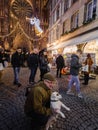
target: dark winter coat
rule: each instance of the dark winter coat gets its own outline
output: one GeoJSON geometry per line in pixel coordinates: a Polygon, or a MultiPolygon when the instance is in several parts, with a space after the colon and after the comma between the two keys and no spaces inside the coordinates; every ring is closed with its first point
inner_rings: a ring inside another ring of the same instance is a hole
{"type": "Polygon", "coordinates": [[[13,55],[12,53],[11,62],[12,66],[14,67],[18,67],[22,66],[23,62],[23,58],[21,52],[20,54],[16,51],[13,55]]]}
{"type": "Polygon", "coordinates": [[[43,55],[39,57],[39,66],[41,70],[47,70],[48,68],[48,64],[49,62],[47,56],[46,56],[43,55]]]}
{"type": "Polygon", "coordinates": [[[71,57],[71,61],[70,70],[70,74],[76,76],[79,74],[79,70],[82,66],[79,62],[79,57],[77,55],[73,54],[71,57]]]}
{"type": "Polygon", "coordinates": [[[33,54],[29,54],[28,59],[28,67],[30,68],[34,67],[38,67],[39,61],[38,54],[32,53],[33,54]]]}
{"type": "Polygon", "coordinates": [[[64,59],[62,55],[59,55],[56,60],[57,68],[63,68],[65,66],[64,59]]]}

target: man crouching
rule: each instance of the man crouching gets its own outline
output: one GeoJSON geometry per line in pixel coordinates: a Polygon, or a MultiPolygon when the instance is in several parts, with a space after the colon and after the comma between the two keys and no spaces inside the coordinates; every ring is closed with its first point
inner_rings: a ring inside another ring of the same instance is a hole
{"type": "Polygon", "coordinates": [[[52,112],[50,108],[50,98],[53,87],[54,88],[56,81],[54,77],[49,73],[48,73],[44,75],[44,80],[40,82],[33,87],[31,89],[29,93],[25,102],[24,110],[26,115],[26,116],[31,117],[33,122],[32,121],[33,129],[34,130],[40,130],[42,126],[45,126],[49,118],[52,114],[52,112]]]}

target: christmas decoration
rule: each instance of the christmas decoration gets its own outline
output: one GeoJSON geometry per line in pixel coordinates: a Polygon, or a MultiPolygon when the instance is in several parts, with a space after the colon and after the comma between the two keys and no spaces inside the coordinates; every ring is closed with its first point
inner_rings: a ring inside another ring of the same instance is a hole
{"type": "Polygon", "coordinates": [[[38,18],[34,17],[35,18],[30,18],[26,17],[26,20],[30,22],[30,24],[35,26],[35,32],[37,35],[41,35],[43,32],[43,31],[40,27],[40,20],[38,18]]]}

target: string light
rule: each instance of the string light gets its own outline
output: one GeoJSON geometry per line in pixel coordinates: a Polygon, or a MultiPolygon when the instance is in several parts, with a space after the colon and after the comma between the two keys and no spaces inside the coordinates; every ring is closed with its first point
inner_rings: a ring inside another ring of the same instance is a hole
{"type": "Polygon", "coordinates": [[[19,22],[17,22],[17,23],[13,30],[8,34],[4,35],[0,35],[0,39],[1,38],[7,37],[11,35],[15,32],[17,27],[19,27],[23,34],[30,40],[34,41],[38,41],[42,39],[47,35],[48,31],[48,29],[43,36],[39,38],[32,38],[27,35],[24,30],[21,26],[19,22]]]}
{"type": "MultiPolygon", "coordinates": [[[[45,36],[46,38],[46,36],[48,32],[48,30],[42,35],[43,30],[39,27],[38,20],[40,20],[36,18],[35,20],[38,22],[35,23],[35,27],[36,35],[40,37],[36,38],[33,38],[28,35],[24,30],[20,23],[19,24],[19,20],[16,24],[16,25],[13,30],[9,33],[5,35],[0,35],[0,38],[2,38],[10,36],[15,32],[17,28],[21,30],[24,35],[30,40],[35,41],[39,41],[43,39],[45,36]]],[[[33,10],[33,8],[32,4],[30,0],[26,0],[30,5],[32,8],[33,10]]],[[[11,3],[12,6],[13,4],[15,1],[16,0],[12,0],[11,3]]]]}
{"type": "Polygon", "coordinates": [[[32,38],[27,35],[24,30],[19,23],[19,26],[24,35],[29,39],[33,41],[38,41],[45,37],[47,35],[48,31],[47,29],[46,33],[41,37],[39,38],[32,38]]]}
{"type": "Polygon", "coordinates": [[[17,21],[16,25],[12,31],[8,34],[4,35],[0,35],[0,38],[8,37],[8,36],[12,35],[15,31],[19,23],[17,21]]]}

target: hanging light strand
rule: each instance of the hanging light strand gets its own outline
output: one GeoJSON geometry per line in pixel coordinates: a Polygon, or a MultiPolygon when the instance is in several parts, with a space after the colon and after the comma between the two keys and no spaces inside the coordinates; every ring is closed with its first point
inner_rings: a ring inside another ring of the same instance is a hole
{"type": "Polygon", "coordinates": [[[48,31],[48,29],[43,36],[39,38],[32,38],[27,35],[21,25],[19,23],[19,27],[24,35],[29,39],[33,41],[38,41],[42,39],[47,35],[48,31]]]}
{"type": "Polygon", "coordinates": [[[17,22],[17,23],[13,30],[8,34],[4,35],[0,35],[0,38],[2,38],[10,36],[15,32],[17,27],[19,27],[24,35],[29,39],[34,41],[38,41],[42,39],[47,35],[48,31],[48,29],[43,36],[39,38],[31,38],[31,37],[27,35],[27,32],[26,34],[23,28],[22,28],[19,22],[17,22]]]}
{"type": "Polygon", "coordinates": [[[8,37],[8,36],[12,35],[15,31],[19,23],[17,21],[16,25],[13,30],[9,33],[5,35],[0,35],[0,38],[8,37]]]}

